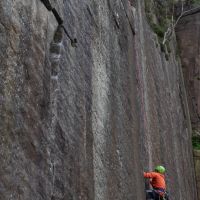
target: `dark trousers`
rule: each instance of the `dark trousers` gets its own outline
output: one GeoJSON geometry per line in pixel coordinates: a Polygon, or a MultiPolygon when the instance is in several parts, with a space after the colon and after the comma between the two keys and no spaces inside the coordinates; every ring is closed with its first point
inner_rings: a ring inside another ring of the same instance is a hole
{"type": "Polygon", "coordinates": [[[163,200],[163,198],[157,193],[153,190],[147,190],[146,193],[146,199],[149,200],[163,200]]]}

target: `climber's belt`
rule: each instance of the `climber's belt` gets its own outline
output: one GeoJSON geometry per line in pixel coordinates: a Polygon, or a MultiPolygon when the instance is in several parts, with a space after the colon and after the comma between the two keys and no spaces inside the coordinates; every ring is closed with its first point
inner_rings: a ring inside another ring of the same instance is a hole
{"type": "Polygon", "coordinates": [[[161,188],[153,188],[155,192],[161,196],[164,196],[165,192],[165,189],[161,188]]]}
{"type": "Polygon", "coordinates": [[[154,188],[152,189],[160,191],[165,192],[165,189],[161,188],[154,188]]]}

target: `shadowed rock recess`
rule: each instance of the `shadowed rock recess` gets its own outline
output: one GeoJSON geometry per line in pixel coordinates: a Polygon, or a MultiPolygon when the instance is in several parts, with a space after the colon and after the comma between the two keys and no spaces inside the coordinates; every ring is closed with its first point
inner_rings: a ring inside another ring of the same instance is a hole
{"type": "Polygon", "coordinates": [[[199,50],[200,46],[200,21],[199,23],[200,17],[200,11],[197,13],[192,13],[189,15],[182,18],[179,23],[176,29],[177,38],[179,46],[180,52],[179,51],[182,62],[182,65],[185,83],[188,96],[188,100],[191,118],[192,126],[194,132],[200,132],[200,54],[199,50]]]}
{"type": "Polygon", "coordinates": [[[1,0],[0,5],[0,154],[0,199],[5,200],[122,200],[145,200],[145,187],[142,170],[152,170],[154,165],[161,164],[165,165],[167,169],[167,179],[168,189],[171,195],[171,200],[196,200],[196,191],[191,143],[191,131],[186,98],[181,69],[175,55],[175,39],[171,45],[172,52],[167,62],[158,45],[157,36],[153,33],[146,20],[144,9],[144,2],[140,0],[60,0],[51,2],[64,19],[64,25],[70,34],[78,39],[77,48],[73,48],[70,42],[57,25],[55,18],[44,6],[39,0],[19,0],[15,1],[1,0]]]}
{"type": "MultiPolygon", "coordinates": [[[[192,125],[193,135],[197,135],[200,134],[200,50],[200,12],[194,13],[190,12],[187,16],[182,17],[176,29],[177,40],[179,45],[179,51],[181,59],[184,78],[188,99],[188,101],[192,125]]],[[[200,166],[199,162],[200,158],[198,151],[194,151],[194,157],[196,165],[195,164],[199,200],[200,200],[200,166]]]]}

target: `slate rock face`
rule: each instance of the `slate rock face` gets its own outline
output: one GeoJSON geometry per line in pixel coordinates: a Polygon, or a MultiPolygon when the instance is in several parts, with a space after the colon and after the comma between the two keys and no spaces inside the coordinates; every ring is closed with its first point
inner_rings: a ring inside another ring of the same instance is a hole
{"type": "MultiPolygon", "coordinates": [[[[176,29],[177,38],[179,46],[183,72],[184,76],[184,80],[188,98],[188,102],[191,120],[192,125],[193,133],[194,134],[200,133],[200,54],[199,50],[200,46],[199,47],[200,27],[200,14],[199,12],[197,13],[192,13],[182,18],[178,24],[178,25],[176,29]]],[[[200,169],[196,163],[196,173],[198,178],[198,176],[200,169]]],[[[195,157],[195,162],[198,163],[199,158],[195,157]]],[[[200,188],[199,182],[197,178],[198,188],[200,188]]],[[[199,193],[200,195],[200,190],[198,189],[199,193]]]]}
{"type": "MultiPolygon", "coordinates": [[[[150,168],[156,164],[161,163],[167,167],[167,180],[170,193],[172,198],[177,199],[196,199],[195,181],[194,176],[191,142],[191,131],[185,91],[183,80],[182,71],[178,61],[176,58],[176,41],[173,39],[170,47],[172,50],[168,61],[166,61],[164,53],[160,53],[160,49],[157,40],[156,35],[152,33],[145,19],[143,10],[140,10],[135,19],[136,29],[136,55],[138,59],[136,66],[138,70],[140,96],[141,100],[141,117],[142,117],[140,133],[142,141],[145,147],[143,150],[142,154],[146,159],[142,159],[144,166],[150,168]],[[185,156],[189,159],[186,162],[185,156]],[[190,168],[191,171],[184,170],[190,168]],[[190,187],[191,183],[195,187],[190,187]],[[190,176],[191,180],[188,179],[190,176]]],[[[143,7],[143,4],[138,2],[138,8],[143,7]]]]}
{"type": "Polygon", "coordinates": [[[192,126],[194,130],[200,131],[200,95],[199,97],[200,91],[200,64],[199,41],[200,32],[199,31],[200,25],[199,21],[200,17],[200,13],[196,13],[196,14],[189,15],[182,18],[179,23],[176,30],[178,42],[180,49],[180,53],[182,65],[184,76],[185,84],[188,96],[188,100],[190,111],[192,126]]]}
{"type": "Polygon", "coordinates": [[[156,165],[160,163],[167,166],[168,189],[171,193],[172,198],[179,200],[196,200],[196,195],[190,137],[190,125],[180,65],[176,60],[174,51],[167,62],[157,46],[157,38],[152,32],[146,20],[143,1],[109,0],[91,1],[87,0],[51,1],[63,18],[65,26],[71,35],[78,39],[78,48],[73,48],[62,29],[58,27],[52,13],[48,12],[41,2],[29,0],[10,1],[2,0],[0,4],[0,57],[1,61],[0,76],[0,167],[0,199],[24,199],[38,200],[42,199],[71,200],[113,200],[134,200],[145,199],[145,186],[142,174],[143,170],[151,170],[156,165]]]}

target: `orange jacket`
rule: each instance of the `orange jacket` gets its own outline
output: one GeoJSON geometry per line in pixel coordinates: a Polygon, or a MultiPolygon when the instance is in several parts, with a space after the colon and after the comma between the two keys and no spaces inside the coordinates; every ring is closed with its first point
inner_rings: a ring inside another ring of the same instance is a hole
{"type": "Polygon", "coordinates": [[[144,177],[146,178],[150,178],[152,179],[151,182],[150,182],[153,188],[161,188],[165,190],[166,189],[165,176],[162,174],[155,172],[144,172],[144,177]]]}

